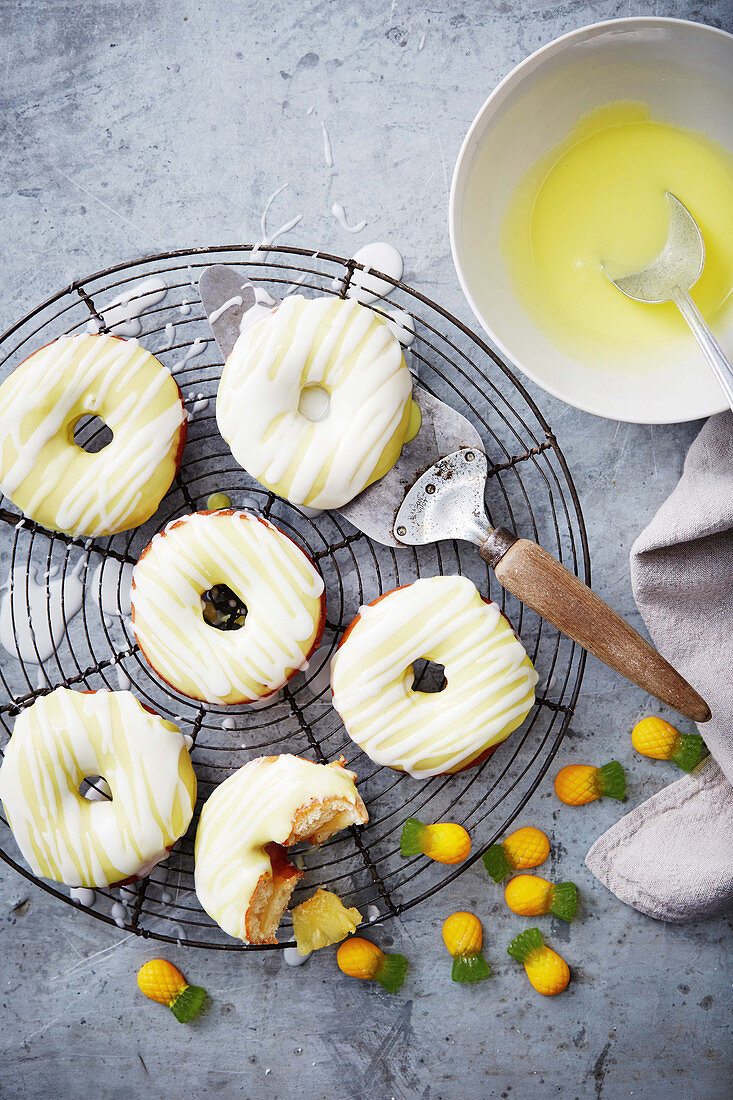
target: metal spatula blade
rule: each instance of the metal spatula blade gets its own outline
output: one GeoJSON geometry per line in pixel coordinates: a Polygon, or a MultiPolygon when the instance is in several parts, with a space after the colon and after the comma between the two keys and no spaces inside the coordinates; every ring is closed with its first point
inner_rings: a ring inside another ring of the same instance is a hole
{"type": "MultiPolygon", "coordinates": [[[[485,511],[484,498],[487,462],[479,435],[466,418],[415,383],[412,393],[424,417],[418,436],[403,448],[400,458],[388,474],[338,511],[356,527],[386,545],[401,547],[452,538],[473,542],[505,588],[580,645],[649,692],[698,722],[711,717],[706,703],[644,639],[573,574],[538,545],[500,527],[492,528],[485,511]]],[[[203,271],[198,290],[225,361],[239,336],[242,318],[256,303],[256,294],[241,270],[217,264],[203,271]]]]}

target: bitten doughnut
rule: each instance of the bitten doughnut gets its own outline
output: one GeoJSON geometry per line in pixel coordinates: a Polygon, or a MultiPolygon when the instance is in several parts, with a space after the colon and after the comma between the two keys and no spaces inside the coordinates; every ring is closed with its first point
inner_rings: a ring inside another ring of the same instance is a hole
{"type": "Polygon", "coordinates": [[[15,841],[35,874],[74,887],[102,887],[132,877],[143,877],[168,854],[168,849],[187,831],[196,801],[196,779],[184,737],[176,726],[145,709],[129,691],[88,693],[59,688],[32,703],[17,719],[0,772],[0,794],[15,841]],[[83,778],[99,776],[106,780],[113,798],[94,802],[78,793],[83,778]]]}
{"type": "Polygon", "coordinates": [[[276,943],[275,933],[297,882],[303,873],[288,863],[283,848],[304,841],[317,845],[348,825],[367,822],[368,814],[355,785],[355,775],[344,767],[343,761],[322,766],[289,754],[252,759],[217,787],[202,808],[195,843],[195,888],[204,910],[230,935],[250,943],[276,943]]]}
{"type": "Polygon", "coordinates": [[[98,537],[135,528],[151,517],[174,479],[186,440],[187,418],[180,392],[169,370],[136,342],[107,335],[63,336],[23,361],[0,386],[0,488],[26,515],[46,528],[76,536],[98,537]],[[99,416],[113,433],[112,442],[96,453],[89,453],[73,441],[76,424],[86,414],[99,416]]]}
{"type": "Polygon", "coordinates": [[[241,334],[225,365],[216,402],[217,425],[240,465],[266,487],[295,504],[325,509],[341,507],[394,466],[404,443],[417,433],[420,411],[413,405],[411,376],[403,358],[401,346],[382,317],[353,300],[328,297],[309,299],[295,295],[287,297],[278,308],[241,334]]]}
{"type": "Polygon", "coordinates": [[[521,724],[532,706],[537,675],[525,651],[497,604],[484,601],[471,581],[462,576],[436,576],[393,590],[363,609],[346,632],[330,666],[333,702],[349,735],[373,761],[420,777],[457,772],[477,762],[521,724]],[[413,665],[420,657],[444,666],[447,685],[438,693],[415,692],[413,665]]]}
{"type": "Polygon", "coordinates": [[[294,542],[270,522],[247,512],[228,509],[211,512],[197,512],[173,521],[148,545],[133,571],[132,598],[133,629],[146,660],[164,681],[185,695],[209,703],[229,704],[250,702],[275,692],[303,666],[320,640],[325,620],[324,583],[313,562],[294,542]],[[240,629],[221,630],[209,624],[203,617],[202,595],[219,584],[226,584],[247,607],[246,619],[240,629]]]}

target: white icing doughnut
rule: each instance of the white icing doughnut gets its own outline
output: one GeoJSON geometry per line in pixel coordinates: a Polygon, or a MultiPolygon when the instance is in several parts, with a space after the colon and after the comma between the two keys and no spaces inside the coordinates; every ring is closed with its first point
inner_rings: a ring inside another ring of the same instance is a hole
{"type": "Polygon", "coordinates": [[[278,308],[241,334],[225,365],[216,404],[218,426],[239,464],[266,487],[295,504],[325,509],[341,507],[394,466],[403,444],[417,432],[420,412],[411,400],[411,375],[403,359],[401,346],[382,317],[354,301],[328,297],[309,299],[296,295],[286,298],[278,308]],[[303,412],[314,405],[324,389],[330,397],[330,407],[323,419],[312,419],[303,412]]]}
{"type": "Polygon", "coordinates": [[[64,336],[36,352],[17,367],[0,387],[0,489],[29,517],[45,527],[77,536],[103,536],[137,527],[152,516],[175,476],[186,439],[186,413],[179,390],[168,369],[134,340],[124,340],[108,335],[64,336]],[[74,426],[86,414],[99,416],[113,433],[113,440],[98,453],[89,453],[74,442],[74,426]]]}
{"type": "Polygon", "coordinates": [[[533,704],[537,675],[525,651],[497,605],[484,601],[471,581],[461,576],[440,576],[422,579],[390,592],[362,610],[344,636],[330,667],[333,702],[351,738],[377,763],[405,771],[415,777],[452,773],[470,766],[521,724],[533,704]],[[413,663],[422,658],[444,666],[447,686],[437,694],[413,690],[413,663]]]}
{"type": "Polygon", "coordinates": [[[196,799],[196,779],[183,735],[175,725],[146,710],[130,692],[99,691],[88,693],[59,688],[40,698],[18,716],[0,771],[0,795],[16,842],[35,874],[75,887],[102,887],[130,877],[146,875],[189,826],[196,799]],[[78,794],[82,779],[100,775],[108,784],[113,800],[92,800],[78,794]]]}
{"type": "Polygon", "coordinates": [[[325,616],[324,581],[307,555],[271,522],[246,512],[228,510],[195,513],[171,522],[147,547],[133,571],[132,603],[134,631],[145,658],[162,679],[185,695],[210,703],[248,703],[279,690],[305,663],[321,637],[325,616]],[[202,614],[202,594],[219,584],[226,584],[248,609],[242,628],[221,630],[207,623],[202,614]]]}
{"type": "Polygon", "coordinates": [[[355,776],[338,762],[322,766],[288,754],[253,759],[217,787],[202,808],[195,843],[195,888],[203,908],[229,935],[250,942],[275,942],[275,932],[300,873],[288,864],[280,847],[306,840],[318,844],[351,823],[365,823],[369,817],[354,784],[355,776]]]}

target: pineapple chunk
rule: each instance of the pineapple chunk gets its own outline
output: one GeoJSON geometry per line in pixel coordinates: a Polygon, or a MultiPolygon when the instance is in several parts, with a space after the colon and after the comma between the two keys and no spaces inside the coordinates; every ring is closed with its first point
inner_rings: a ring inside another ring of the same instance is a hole
{"type": "Polygon", "coordinates": [[[354,932],[363,918],[357,908],[345,908],[341,901],[335,894],[319,888],[314,895],[292,910],[291,914],[298,953],[305,956],[314,950],[340,942],[348,935],[354,932]]]}

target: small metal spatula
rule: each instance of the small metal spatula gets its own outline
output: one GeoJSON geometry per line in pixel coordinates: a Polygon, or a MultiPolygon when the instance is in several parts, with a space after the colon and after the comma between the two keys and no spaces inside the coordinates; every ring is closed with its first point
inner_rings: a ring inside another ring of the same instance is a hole
{"type": "MultiPolygon", "coordinates": [[[[492,528],[485,513],[484,496],[488,464],[480,437],[468,420],[415,382],[412,395],[422,410],[422,424],[417,436],[403,448],[400,458],[390,472],[338,511],[353,525],[384,545],[402,547],[449,539],[465,540],[478,546],[481,557],[493,567],[500,584],[578,644],[641,687],[686,716],[702,723],[710,718],[709,707],[688,683],[628,624],[564,566],[536,544],[501,528],[492,528]]],[[[256,304],[255,292],[241,270],[216,264],[202,271],[198,290],[225,361],[237,340],[243,314],[256,304]],[[234,300],[235,304],[220,312],[223,305],[234,300]]]]}

